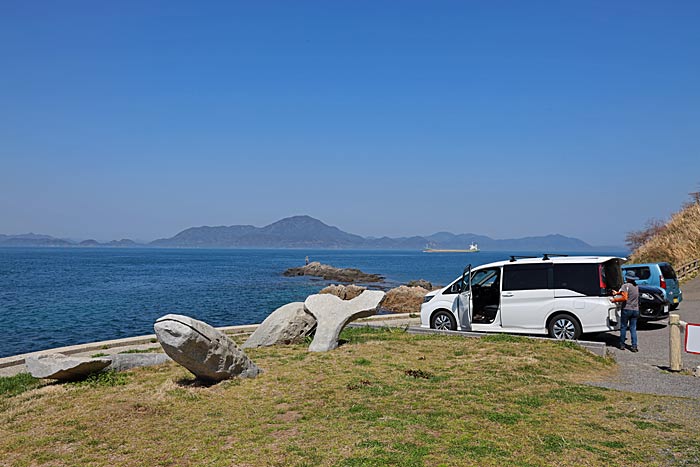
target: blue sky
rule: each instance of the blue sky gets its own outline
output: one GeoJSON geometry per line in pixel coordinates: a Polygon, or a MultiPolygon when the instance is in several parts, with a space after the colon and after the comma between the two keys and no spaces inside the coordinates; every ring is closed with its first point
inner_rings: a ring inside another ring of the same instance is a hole
{"type": "Polygon", "coordinates": [[[439,231],[471,232],[504,238],[561,233],[600,245],[622,245],[626,232],[642,227],[649,218],[666,218],[700,187],[700,3],[627,1],[535,2],[510,1],[156,2],[33,2],[8,0],[0,3],[0,233],[40,232],[63,237],[108,239],[127,237],[150,241],[196,225],[267,224],[291,215],[307,214],[349,232],[367,236],[425,235],[439,231]]]}

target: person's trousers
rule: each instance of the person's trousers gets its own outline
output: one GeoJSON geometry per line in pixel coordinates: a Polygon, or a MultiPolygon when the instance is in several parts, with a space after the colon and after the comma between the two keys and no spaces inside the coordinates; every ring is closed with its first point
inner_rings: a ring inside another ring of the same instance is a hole
{"type": "Polygon", "coordinates": [[[621,315],[620,338],[620,344],[623,346],[626,340],[627,329],[629,328],[631,339],[631,345],[636,348],[637,344],[637,322],[640,314],[639,310],[623,309],[621,315]]]}

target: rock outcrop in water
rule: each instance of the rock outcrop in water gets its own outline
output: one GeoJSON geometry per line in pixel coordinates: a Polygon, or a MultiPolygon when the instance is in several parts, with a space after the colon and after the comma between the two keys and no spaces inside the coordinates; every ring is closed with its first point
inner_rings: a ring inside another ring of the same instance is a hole
{"type": "Polygon", "coordinates": [[[302,267],[292,268],[286,270],[283,274],[285,276],[309,276],[320,277],[325,280],[329,280],[350,283],[356,282],[363,283],[369,283],[382,282],[385,277],[375,274],[368,274],[358,269],[350,268],[338,268],[318,262],[313,262],[302,267]]]}
{"type": "Polygon", "coordinates": [[[429,290],[419,287],[410,287],[402,285],[387,292],[385,297],[381,304],[381,309],[387,311],[394,313],[419,313],[425,296],[429,290]]]}
{"type": "Polygon", "coordinates": [[[366,288],[352,284],[344,285],[340,285],[332,284],[320,290],[319,294],[329,294],[334,295],[344,300],[350,300],[360,295],[366,288]]]}
{"type": "Polygon", "coordinates": [[[406,286],[409,287],[420,287],[429,291],[433,290],[434,288],[433,284],[430,282],[423,279],[419,279],[417,280],[413,280],[407,283],[406,286]]]}

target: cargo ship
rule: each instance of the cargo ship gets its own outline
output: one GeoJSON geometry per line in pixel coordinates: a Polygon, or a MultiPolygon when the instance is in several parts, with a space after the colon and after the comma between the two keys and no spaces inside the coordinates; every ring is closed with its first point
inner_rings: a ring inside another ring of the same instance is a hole
{"type": "Polygon", "coordinates": [[[423,250],[423,252],[430,253],[474,253],[480,251],[476,243],[472,242],[470,245],[469,249],[441,249],[427,248],[423,250]]]}

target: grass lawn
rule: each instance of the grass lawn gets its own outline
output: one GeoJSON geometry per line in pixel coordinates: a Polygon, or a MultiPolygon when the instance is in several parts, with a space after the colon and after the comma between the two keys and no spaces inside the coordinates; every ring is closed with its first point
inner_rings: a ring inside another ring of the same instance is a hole
{"type": "Polygon", "coordinates": [[[543,465],[646,466],[693,465],[700,463],[700,439],[697,428],[700,417],[697,400],[632,394],[581,385],[615,370],[615,364],[565,343],[496,336],[474,339],[455,337],[409,335],[401,331],[361,329],[344,330],[345,345],[328,353],[308,353],[304,345],[251,350],[246,353],[265,371],[259,378],[228,381],[208,387],[197,384],[190,373],[174,363],[94,378],[82,384],[43,384],[36,388],[36,381],[0,379],[0,465],[15,466],[349,466],[539,466],[543,465]]]}

